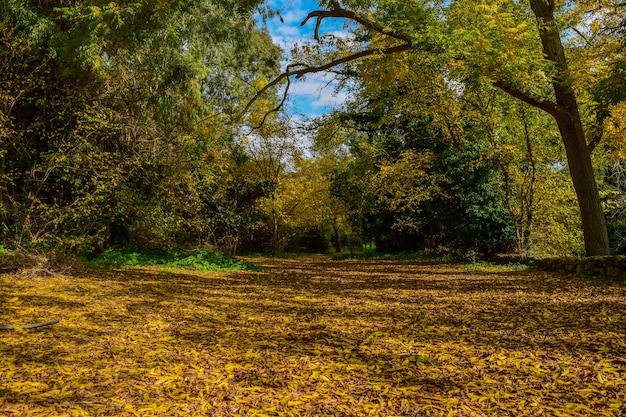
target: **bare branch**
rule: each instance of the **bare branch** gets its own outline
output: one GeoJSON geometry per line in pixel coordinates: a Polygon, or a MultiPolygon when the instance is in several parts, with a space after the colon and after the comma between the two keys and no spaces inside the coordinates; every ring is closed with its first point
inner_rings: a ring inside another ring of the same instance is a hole
{"type": "Polygon", "coordinates": [[[580,30],[573,26],[569,26],[568,29],[572,30],[585,41],[586,46],[589,46],[591,42],[590,41],[585,34],[580,31],[580,30]]]}
{"type": "Polygon", "coordinates": [[[265,113],[262,120],[257,126],[252,128],[249,134],[256,130],[260,129],[265,123],[270,114],[275,113],[281,110],[285,103],[287,99],[290,85],[290,78],[286,76],[287,84],[283,93],[283,96],[280,102],[276,107],[265,113]]]}
{"type": "Polygon", "coordinates": [[[18,326],[16,325],[8,325],[0,324],[0,330],[14,330],[27,329],[31,329],[52,325],[58,323],[59,323],[59,319],[54,319],[49,321],[31,324],[18,326]]]}

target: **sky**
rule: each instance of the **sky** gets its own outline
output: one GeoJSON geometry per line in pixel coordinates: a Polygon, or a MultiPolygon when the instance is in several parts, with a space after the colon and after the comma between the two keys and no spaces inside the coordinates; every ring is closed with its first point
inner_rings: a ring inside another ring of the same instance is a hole
{"type": "MultiPolygon", "coordinates": [[[[348,94],[344,91],[336,92],[332,81],[332,75],[325,73],[307,75],[304,80],[296,80],[292,78],[289,97],[286,106],[287,113],[293,116],[316,117],[326,114],[343,104],[348,94]]],[[[287,63],[289,58],[288,54],[294,45],[314,41],[313,36],[316,21],[312,19],[303,27],[299,26],[308,13],[319,8],[316,1],[308,0],[272,0],[267,3],[271,9],[279,11],[282,18],[282,23],[278,16],[267,20],[266,26],[275,44],[282,48],[286,59],[283,63],[283,68],[287,63]]],[[[341,30],[341,19],[325,19],[321,27],[320,34],[335,32],[341,30]]]]}

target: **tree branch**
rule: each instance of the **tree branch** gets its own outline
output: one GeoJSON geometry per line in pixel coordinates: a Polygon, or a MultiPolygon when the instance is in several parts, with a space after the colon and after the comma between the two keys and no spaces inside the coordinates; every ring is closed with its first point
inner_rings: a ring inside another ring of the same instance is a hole
{"type": "MultiPolygon", "coordinates": [[[[247,113],[250,108],[265,92],[285,79],[294,76],[298,79],[307,74],[322,72],[342,64],[353,61],[369,56],[378,54],[383,55],[387,55],[402,52],[410,49],[411,45],[407,43],[392,47],[381,49],[373,48],[362,51],[337,59],[325,64],[317,66],[312,66],[302,63],[296,63],[289,65],[285,71],[258,91],[246,105],[241,114],[242,116],[247,113]],[[295,67],[300,69],[291,69],[295,67]]],[[[283,104],[289,87],[289,82],[281,105],[283,104]]],[[[280,106],[273,110],[273,112],[280,110],[280,106]]]]}
{"type": "MultiPolygon", "coordinates": [[[[290,78],[286,76],[287,84],[283,93],[283,96],[280,102],[276,107],[265,113],[261,122],[257,126],[252,128],[249,134],[256,130],[261,128],[265,123],[269,115],[276,112],[280,111],[287,99],[290,85],[290,78]]],[[[244,113],[245,115],[245,110],[244,113]]]]}
{"type": "Polygon", "coordinates": [[[247,113],[250,108],[266,91],[282,82],[285,78],[288,81],[280,104],[266,114],[259,126],[252,129],[254,130],[261,127],[269,114],[279,111],[285,103],[290,85],[290,77],[295,76],[297,80],[306,74],[326,71],[343,64],[376,54],[387,55],[409,50],[412,46],[412,39],[408,36],[370,20],[362,16],[355,12],[342,8],[338,0],[333,0],[331,10],[320,10],[309,13],[305,19],[300,23],[302,27],[311,19],[316,19],[316,25],[314,31],[314,39],[319,41],[319,31],[322,20],[326,18],[341,18],[351,20],[358,23],[364,27],[391,38],[403,41],[405,43],[384,49],[373,48],[358,52],[349,55],[332,61],[326,64],[317,66],[312,66],[302,63],[293,63],[287,66],[286,71],[281,74],[258,91],[246,105],[241,114],[240,118],[247,113]]]}
{"type": "Polygon", "coordinates": [[[503,80],[499,80],[493,83],[493,85],[509,95],[535,107],[544,110],[556,119],[562,117],[564,109],[555,103],[540,96],[521,90],[511,83],[503,80]]]}
{"type": "Polygon", "coordinates": [[[37,328],[51,325],[55,324],[59,322],[59,319],[54,319],[49,321],[31,324],[18,326],[10,325],[6,325],[0,324],[0,330],[9,330],[30,329],[37,328]]]}
{"type": "Polygon", "coordinates": [[[314,38],[319,41],[319,28],[322,20],[326,18],[342,18],[352,20],[369,29],[384,35],[403,41],[408,44],[413,43],[410,37],[372,21],[352,11],[341,8],[338,2],[336,1],[332,10],[320,10],[309,13],[306,18],[302,21],[301,26],[304,26],[309,20],[313,18],[317,19],[314,34],[314,38]]]}

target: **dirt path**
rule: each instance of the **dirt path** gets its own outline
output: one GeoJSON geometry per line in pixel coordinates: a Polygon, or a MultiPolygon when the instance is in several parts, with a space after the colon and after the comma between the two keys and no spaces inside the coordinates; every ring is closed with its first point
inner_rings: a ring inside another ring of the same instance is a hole
{"type": "Polygon", "coordinates": [[[142,269],[102,272],[85,276],[30,279],[0,275],[0,323],[39,321],[54,317],[62,318],[60,323],[37,331],[0,333],[0,415],[104,415],[327,416],[570,415],[622,415],[626,402],[626,286],[538,272],[489,268],[478,271],[465,266],[426,262],[369,261],[332,261],[329,257],[317,256],[289,260],[253,259],[266,268],[261,272],[199,273],[142,269]]]}

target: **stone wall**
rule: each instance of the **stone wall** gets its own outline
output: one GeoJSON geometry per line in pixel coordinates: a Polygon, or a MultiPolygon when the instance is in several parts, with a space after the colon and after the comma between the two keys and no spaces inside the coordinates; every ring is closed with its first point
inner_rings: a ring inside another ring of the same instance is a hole
{"type": "Polygon", "coordinates": [[[544,270],[565,272],[570,273],[575,273],[580,275],[612,279],[615,280],[626,281],[626,256],[608,256],[606,257],[561,257],[538,259],[532,260],[530,263],[533,267],[544,270]]]}

